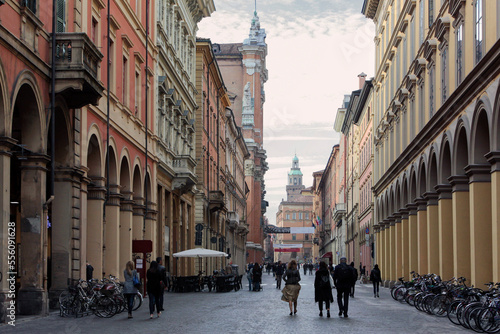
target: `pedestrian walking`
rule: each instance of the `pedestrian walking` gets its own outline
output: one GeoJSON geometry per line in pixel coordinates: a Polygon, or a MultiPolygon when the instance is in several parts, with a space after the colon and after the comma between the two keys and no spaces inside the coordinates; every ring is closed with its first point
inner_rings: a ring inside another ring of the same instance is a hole
{"type": "Polygon", "coordinates": [[[301,287],[299,283],[301,279],[299,270],[297,268],[297,264],[295,260],[291,260],[288,265],[288,267],[284,274],[283,278],[285,282],[285,286],[282,291],[282,295],[281,300],[289,303],[290,315],[296,314],[297,310],[298,298],[301,287]]]}
{"type": "Polygon", "coordinates": [[[254,264],[250,263],[248,265],[247,277],[249,284],[249,291],[252,291],[252,279],[253,269],[253,265],[254,264]]]}
{"type": "Polygon", "coordinates": [[[160,311],[164,311],[163,305],[164,303],[164,292],[167,285],[166,269],[162,264],[162,258],[157,256],[156,261],[158,264],[158,270],[160,274],[160,281],[161,289],[159,297],[160,311]]]}
{"type": "Polygon", "coordinates": [[[262,269],[258,263],[256,262],[253,267],[252,276],[252,280],[254,291],[260,291],[261,288],[260,283],[261,285],[262,275],[262,269]]]}
{"type": "Polygon", "coordinates": [[[350,293],[350,297],[354,298],[355,286],[357,280],[358,274],[358,272],[356,268],[355,267],[354,262],[351,262],[350,266],[351,266],[354,273],[352,282],[351,287],[350,293]]]}
{"type": "Polygon", "coordinates": [[[323,315],[323,302],[325,303],[325,307],[327,312],[327,317],[330,318],[330,304],[333,300],[331,280],[331,276],[327,266],[325,262],[320,262],[318,271],[316,271],[314,286],[315,290],[315,302],[319,302],[319,316],[322,317],[323,315]]]}
{"type": "Polygon", "coordinates": [[[158,268],[158,264],[156,261],[152,261],[149,268],[147,272],[147,290],[149,298],[150,319],[152,319],[156,306],[157,317],[160,317],[161,313],[160,301],[161,283],[161,276],[158,268]]]}
{"type": "Polygon", "coordinates": [[[347,259],[344,257],[340,257],[340,264],[335,267],[334,276],[334,283],[336,287],[337,291],[337,298],[339,309],[339,316],[348,317],[348,313],[349,295],[354,275],[354,272],[351,267],[346,264],[347,259]]]}
{"type": "Polygon", "coordinates": [[[127,300],[128,316],[129,319],[132,318],[132,311],[133,307],[134,299],[138,292],[138,289],[134,285],[133,279],[135,276],[138,281],[139,279],[138,274],[134,267],[134,262],[129,260],[126,264],[126,267],[124,271],[124,279],[123,294],[127,300]]]}
{"type": "Polygon", "coordinates": [[[373,284],[374,294],[374,298],[380,297],[379,296],[379,285],[381,282],[381,273],[378,264],[375,264],[375,265],[370,274],[370,279],[373,284]]]}
{"type": "Polygon", "coordinates": [[[281,261],[278,261],[275,272],[276,272],[276,287],[277,289],[281,289],[281,283],[283,274],[285,270],[285,269],[281,261]]]}

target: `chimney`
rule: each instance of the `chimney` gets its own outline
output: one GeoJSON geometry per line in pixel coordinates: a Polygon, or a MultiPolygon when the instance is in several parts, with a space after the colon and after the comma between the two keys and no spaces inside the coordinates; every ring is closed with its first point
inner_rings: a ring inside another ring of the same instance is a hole
{"type": "Polygon", "coordinates": [[[367,75],[363,72],[362,73],[358,75],[359,81],[359,89],[362,89],[364,85],[367,75]]]}

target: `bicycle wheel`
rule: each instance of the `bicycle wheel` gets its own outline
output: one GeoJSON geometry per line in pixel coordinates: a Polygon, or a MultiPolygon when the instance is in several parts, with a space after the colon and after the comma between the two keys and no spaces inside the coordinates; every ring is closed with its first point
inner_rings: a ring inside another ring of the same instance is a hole
{"type": "Polygon", "coordinates": [[[134,297],[133,307],[132,310],[135,311],[141,306],[143,301],[143,297],[141,293],[139,291],[134,297]]]}
{"type": "Polygon", "coordinates": [[[469,325],[467,320],[470,312],[476,307],[484,305],[480,302],[473,302],[464,307],[457,313],[457,317],[460,323],[464,328],[471,329],[469,325]]]}
{"type": "Polygon", "coordinates": [[[395,292],[395,296],[397,301],[402,303],[405,302],[405,297],[404,299],[406,292],[406,288],[402,287],[400,288],[398,288],[395,292]]]}
{"type": "Polygon", "coordinates": [[[441,317],[443,317],[447,315],[447,311],[448,307],[451,302],[451,300],[448,296],[444,295],[437,295],[433,300],[430,309],[432,314],[441,317]]]}
{"type": "Polygon", "coordinates": [[[475,331],[476,332],[482,333],[483,331],[479,325],[479,322],[477,318],[480,312],[484,310],[486,308],[483,306],[478,306],[473,308],[467,313],[466,322],[469,328],[475,331]]]}
{"type": "Polygon", "coordinates": [[[391,293],[392,298],[396,300],[396,298],[395,293],[398,288],[402,287],[402,285],[394,285],[391,289],[390,291],[391,293]]]}
{"type": "Polygon", "coordinates": [[[95,305],[94,314],[99,317],[104,318],[109,318],[115,315],[117,311],[117,307],[116,304],[112,298],[104,296],[97,297],[95,301],[95,305]]]}
{"type": "Polygon", "coordinates": [[[454,301],[448,306],[447,311],[447,316],[452,323],[456,325],[460,325],[460,323],[458,319],[458,315],[459,309],[461,309],[464,302],[463,300],[457,300],[455,301],[454,301]]]}
{"type": "Polygon", "coordinates": [[[414,291],[410,291],[406,294],[405,299],[405,300],[409,305],[414,306],[415,304],[415,297],[417,293],[414,291]]]}
{"type": "Polygon", "coordinates": [[[60,296],[59,298],[60,310],[60,316],[65,317],[77,317],[79,313],[81,310],[81,302],[78,296],[78,295],[71,294],[67,291],[63,291],[60,296]]]}
{"type": "Polygon", "coordinates": [[[432,314],[430,309],[431,309],[432,302],[436,295],[432,293],[425,296],[422,301],[422,310],[427,313],[432,314]]]}
{"type": "Polygon", "coordinates": [[[423,292],[421,292],[416,295],[414,299],[414,305],[417,310],[422,311],[421,306],[422,300],[425,295],[423,292]]]}
{"type": "Polygon", "coordinates": [[[500,331],[500,310],[492,307],[489,307],[484,309],[478,314],[476,318],[477,326],[487,333],[496,333],[500,331]]]}

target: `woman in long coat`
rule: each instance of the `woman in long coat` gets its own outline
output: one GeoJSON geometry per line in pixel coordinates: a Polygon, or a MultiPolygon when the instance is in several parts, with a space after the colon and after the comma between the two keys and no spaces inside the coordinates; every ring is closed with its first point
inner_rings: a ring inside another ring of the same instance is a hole
{"type": "Polygon", "coordinates": [[[152,320],[154,312],[156,305],[157,317],[161,316],[160,296],[161,291],[162,293],[161,280],[161,275],[158,269],[158,264],[156,261],[152,261],[150,265],[150,269],[148,269],[147,274],[147,289],[149,298],[150,318],[152,320]]]}
{"type": "Polygon", "coordinates": [[[299,283],[301,279],[299,270],[297,268],[297,264],[295,260],[291,260],[288,265],[288,267],[284,274],[283,279],[285,282],[285,286],[282,291],[282,295],[281,300],[289,303],[290,315],[296,314],[297,310],[298,298],[301,287],[299,283]]]}
{"type": "Polygon", "coordinates": [[[320,262],[319,269],[316,273],[314,285],[315,289],[315,302],[319,302],[319,316],[322,317],[323,315],[323,302],[325,303],[325,307],[327,311],[327,317],[330,317],[330,305],[333,301],[332,289],[330,277],[330,273],[327,266],[325,262],[320,262]]]}
{"type": "Polygon", "coordinates": [[[138,294],[138,289],[134,286],[133,281],[133,277],[136,276],[138,277],[137,271],[134,268],[134,261],[129,261],[126,265],[124,272],[124,280],[123,295],[126,297],[128,310],[128,318],[132,318],[132,310],[134,301],[134,297],[138,294]]]}

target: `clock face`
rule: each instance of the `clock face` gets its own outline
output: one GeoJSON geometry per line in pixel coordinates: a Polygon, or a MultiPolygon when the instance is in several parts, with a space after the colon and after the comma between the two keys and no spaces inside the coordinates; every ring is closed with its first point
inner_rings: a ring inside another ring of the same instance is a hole
{"type": "Polygon", "coordinates": [[[203,225],[199,223],[197,225],[196,223],[195,230],[199,232],[203,230],[203,225]]]}

